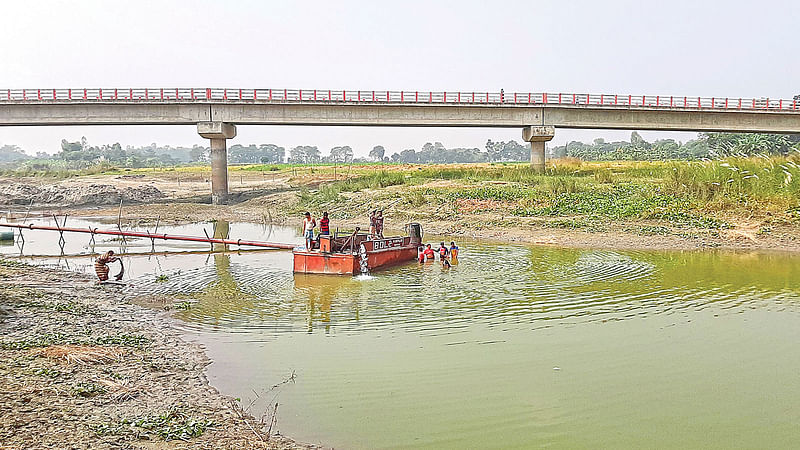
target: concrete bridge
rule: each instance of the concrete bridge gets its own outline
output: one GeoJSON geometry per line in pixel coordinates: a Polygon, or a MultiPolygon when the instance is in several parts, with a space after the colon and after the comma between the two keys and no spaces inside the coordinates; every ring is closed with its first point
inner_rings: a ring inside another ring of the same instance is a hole
{"type": "Polygon", "coordinates": [[[201,88],[83,89],[0,89],[0,126],[87,125],[197,125],[198,133],[211,141],[212,197],[214,203],[225,203],[228,194],[226,140],[236,136],[236,125],[268,125],[506,127],[521,128],[524,141],[531,142],[531,165],[542,170],[545,164],[545,143],[553,139],[556,128],[785,133],[800,133],[800,107],[798,99],[691,97],[684,96],[548,93],[377,91],[201,88]]]}

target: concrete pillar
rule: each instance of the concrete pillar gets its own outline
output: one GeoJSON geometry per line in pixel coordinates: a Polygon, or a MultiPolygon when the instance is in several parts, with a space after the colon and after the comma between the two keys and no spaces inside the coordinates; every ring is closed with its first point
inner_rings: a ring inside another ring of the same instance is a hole
{"type": "Polygon", "coordinates": [[[555,126],[528,126],[523,129],[523,140],[531,143],[531,167],[544,172],[546,165],[546,156],[545,147],[546,143],[554,138],[555,130],[555,126]]]}
{"type": "MultiPolygon", "coordinates": [[[[225,220],[217,220],[214,225],[213,234],[213,238],[218,239],[228,239],[229,235],[230,227],[230,223],[225,220]]],[[[224,244],[219,244],[215,243],[212,246],[215,251],[221,251],[228,250],[228,245],[224,244]]]]}
{"type": "Polygon", "coordinates": [[[211,177],[212,185],[212,204],[226,204],[228,196],[227,150],[226,145],[226,140],[236,136],[236,127],[232,124],[221,122],[201,122],[197,124],[198,132],[201,136],[210,140],[211,152],[210,157],[212,173],[211,177]]]}

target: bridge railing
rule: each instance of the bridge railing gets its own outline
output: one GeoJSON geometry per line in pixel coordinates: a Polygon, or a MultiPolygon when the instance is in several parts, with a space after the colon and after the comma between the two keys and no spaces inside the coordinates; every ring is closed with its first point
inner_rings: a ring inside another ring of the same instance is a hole
{"type": "Polygon", "coordinates": [[[413,104],[492,105],[512,106],[545,105],[573,107],[644,108],[658,108],[688,110],[739,110],[800,111],[800,100],[795,99],[697,97],[653,95],[631,95],[551,92],[547,93],[439,91],[369,91],[347,90],[272,89],[202,88],[80,88],[76,89],[10,89],[0,90],[0,103],[79,103],[83,102],[204,103],[252,102],[261,103],[298,103],[413,104]]]}

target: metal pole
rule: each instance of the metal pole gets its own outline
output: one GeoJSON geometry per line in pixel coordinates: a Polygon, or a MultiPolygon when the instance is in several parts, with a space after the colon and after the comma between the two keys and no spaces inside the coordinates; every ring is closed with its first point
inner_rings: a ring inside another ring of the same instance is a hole
{"type": "Polygon", "coordinates": [[[275,243],[260,241],[254,241],[239,239],[236,240],[179,235],[159,234],[151,234],[147,232],[106,230],[51,226],[0,223],[0,227],[7,227],[21,229],[67,232],[89,233],[105,235],[135,237],[159,239],[166,240],[174,240],[196,242],[216,243],[230,245],[260,247],[264,248],[293,249],[296,244],[279,243],[275,243]]]}

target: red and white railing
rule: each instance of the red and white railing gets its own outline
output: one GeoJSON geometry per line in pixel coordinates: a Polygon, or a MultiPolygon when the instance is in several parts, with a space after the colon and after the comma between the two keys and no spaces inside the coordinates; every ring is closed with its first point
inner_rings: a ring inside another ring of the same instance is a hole
{"type": "Polygon", "coordinates": [[[507,106],[546,105],[572,107],[662,108],[684,110],[737,110],[800,111],[800,99],[693,97],[682,96],[553,93],[414,91],[374,91],[287,89],[161,88],[81,88],[77,89],[10,89],[0,90],[0,103],[69,103],[96,102],[111,103],[115,102],[170,103],[306,103],[323,104],[327,103],[348,104],[430,104],[507,106]]]}

